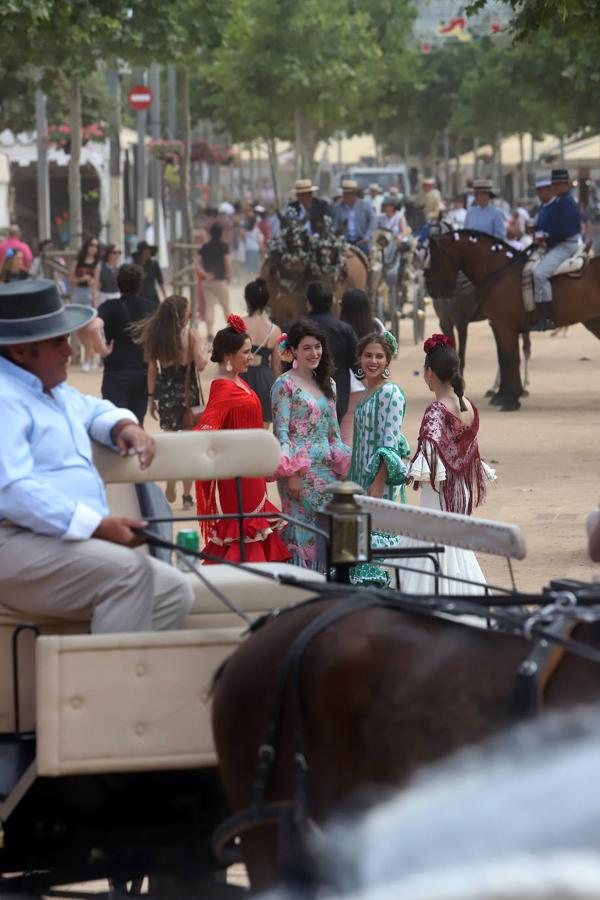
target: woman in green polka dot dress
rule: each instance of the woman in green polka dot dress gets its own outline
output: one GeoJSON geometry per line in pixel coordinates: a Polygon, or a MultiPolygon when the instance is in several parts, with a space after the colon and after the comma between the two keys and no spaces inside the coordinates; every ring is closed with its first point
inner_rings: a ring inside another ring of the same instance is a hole
{"type": "MultiPolygon", "coordinates": [[[[397,353],[397,342],[390,332],[368,334],[359,342],[357,351],[359,367],[356,376],[364,381],[366,389],[357,405],[354,416],[354,435],[351,464],[348,479],[359,484],[368,495],[405,503],[405,484],[408,474],[408,467],[402,460],[410,457],[410,448],[401,430],[406,404],[405,397],[399,386],[389,380],[391,359],[397,353]]],[[[377,565],[361,564],[352,571],[353,583],[387,585],[390,581],[388,572],[377,565]]],[[[376,549],[395,546],[399,541],[398,537],[375,530],[372,534],[372,547],[376,549]]]]}

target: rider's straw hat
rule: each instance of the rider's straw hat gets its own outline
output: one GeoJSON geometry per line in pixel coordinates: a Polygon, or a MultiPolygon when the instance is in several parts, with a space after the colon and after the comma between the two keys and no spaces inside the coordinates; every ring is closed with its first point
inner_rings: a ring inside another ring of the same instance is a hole
{"type": "Polygon", "coordinates": [[[560,168],[558,169],[553,169],[551,173],[551,180],[552,184],[559,184],[570,183],[569,171],[565,168],[560,168]]]}
{"type": "Polygon", "coordinates": [[[429,185],[433,186],[436,182],[435,178],[431,177],[424,177],[421,183],[424,185],[429,185]]]}
{"type": "Polygon", "coordinates": [[[341,184],[342,192],[354,192],[358,191],[358,184],[356,180],[350,179],[344,179],[341,184]]]}
{"type": "Polygon", "coordinates": [[[546,173],[536,178],[536,188],[546,187],[550,186],[552,182],[550,173],[546,173]]]}
{"type": "Polygon", "coordinates": [[[93,308],[77,304],[62,305],[55,282],[47,279],[14,282],[0,286],[0,345],[4,346],[12,344],[33,342],[68,334],[83,327],[95,317],[96,313],[93,308]]]}
{"type": "Polygon", "coordinates": [[[381,188],[379,184],[375,182],[369,184],[369,190],[371,191],[375,191],[379,193],[381,193],[381,188]]]}
{"type": "Polygon", "coordinates": [[[483,191],[489,193],[491,199],[496,196],[494,188],[491,179],[484,178],[480,178],[473,181],[473,191],[483,191]]]}
{"type": "Polygon", "coordinates": [[[318,187],[312,184],[312,179],[297,179],[294,185],[294,190],[296,194],[301,193],[305,193],[314,192],[318,191],[318,187]]]}

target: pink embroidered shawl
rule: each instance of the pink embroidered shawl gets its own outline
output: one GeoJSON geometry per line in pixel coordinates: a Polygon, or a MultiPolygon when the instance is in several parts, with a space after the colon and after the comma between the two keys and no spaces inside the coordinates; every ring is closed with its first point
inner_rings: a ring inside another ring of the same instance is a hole
{"type": "Polygon", "coordinates": [[[478,447],[477,438],[479,427],[479,416],[477,408],[473,405],[474,419],[471,426],[464,425],[459,418],[450,412],[442,402],[436,401],[426,409],[420,428],[417,450],[413,462],[422,452],[429,466],[431,486],[440,494],[442,508],[446,511],[470,515],[476,506],[483,502],[485,495],[485,480],[478,447]],[[437,461],[439,457],[446,470],[446,480],[436,483],[437,461]]]}

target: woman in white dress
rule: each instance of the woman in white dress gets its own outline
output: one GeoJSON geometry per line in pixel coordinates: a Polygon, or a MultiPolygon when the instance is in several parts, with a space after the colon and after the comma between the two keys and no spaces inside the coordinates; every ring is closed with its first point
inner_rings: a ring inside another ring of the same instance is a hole
{"type": "MultiPolygon", "coordinates": [[[[409,480],[421,493],[421,507],[468,515],[484,501],[487,480],[495,480],[495,472],[480,460],[477,438],[479,427],[479,415],[476,406],[464,396],[464,381],[461,374],[459,359],[451,340],[444,335],[435,334],[423,344],[425,352],[424,380],[436,399],[426,409],[420,428],[417,451],[411,462],[409,480]]],[[[485,578],[474,553],[468,550],[447,546],[439,558],[441,574],[485,584],[485,578]]],[[[434,580],[429,573],[433,571],[430,561],[414,559],[406,563],[420,572],[402,573],[402,590],[407,593],[435,593],[434,580]]],[[[440,579],[440,594],[459,594],[482,593],[485,588],[444,579],[440,579]]]]}

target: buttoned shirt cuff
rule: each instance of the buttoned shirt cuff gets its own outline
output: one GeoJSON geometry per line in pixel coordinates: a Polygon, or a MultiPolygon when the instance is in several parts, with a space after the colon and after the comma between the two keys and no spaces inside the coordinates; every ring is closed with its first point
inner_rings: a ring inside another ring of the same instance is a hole
{"type": "Polygon", "coordinates": [[[68,528],[66,532],[61,536],[63,540],[73,541],[89,539],[95,531],[102,520],[103,516],[95,510],[85,504],[78,502],[68,528]]]}
{"type": "Polygon", "coordinates": [[[138,418],[129,410],[124,408],[118,408],[99,414],[93,421],[89,430],[90,436],[95,440],[109,447],[115,447],[111,437],[111,431],[118,422],[124,420],[139,424],[138,418]]]}

